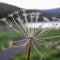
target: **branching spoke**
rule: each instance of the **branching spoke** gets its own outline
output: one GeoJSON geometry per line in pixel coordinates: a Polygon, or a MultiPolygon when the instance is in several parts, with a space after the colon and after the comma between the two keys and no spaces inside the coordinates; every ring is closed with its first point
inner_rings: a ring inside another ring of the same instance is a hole
{"type": "MultiPolygon", "coordinates": [[[[35,31],[34,35],[38,34],[37,33],[41,28],[41,26],[39,26],[39,28],[35,30],[35,31]]],[[[43,24],[42,23],[42,25],[43,25],[43,24]]]]}
{"type": "Polygon", "coordinates": [[[34,18],[34,12],[32,13],[30,13],[31,22],[29,23],[31,23],[31,27],[29,28],[31,28],[31,32],[30,32],[32,35],[33,31],[33,26],[32,28],[33,23],[32,25],[34,18]]]}
{"type": "Polygon", "coordinates": [[[54,36],[50,37],[40,38],[41,39],[48,39],[60,37],[60,35],[58,36],[54,36]]]}
{"type": "Polygon", "coordinates": [[[54,29],[50,29],[50,31],[48,28],[48,30],[43,33],[45,34],[41,34],[41,35],[37,37],[41,37],[45,35],[51,31],[52,30],[54,29]]]}
{"type": "Polygon", "coordinates": [[[13,17],[12,18],[13,20],[19,29],[26,35],[27,35],[23,30],[17,23],[13,17]]]}
{"type": "Polygon", "coordinates": [[[18,33],[20,32],[16,29],[12,27],[12,29],[18,33]]]}
{"type": "Polygon", "coordinates": [[[18,47],[16,48],[24,47],[28,44],[30,40],[27,41],[23,44],[19,46],[11,46],[14,47],[18,47]]]}
{"type": "Polygon", "coordinates": [[[33,34],[34,35],[36,28],[36,24],[35,26],[36,22],[34,22],[33,34]]]}
{"type": "MultiPolygon", "coordinates": [[[[23,17],[24,15],[26,24],[28,24],[27,15],[24,11],[23,17]]],[[[30,28],[28,27],[27,27],[29,35],[30,33],[30,28]]]]}
{"type": "Polygon", "coordinates": [[[18,18],[17,19],[20,24],[27,34],[27,36],[29,32],[27,30],[24,24],[19,15],[18,13],[18,18]]]}
{"type": "Polygon", "coordinates": [[[50,23],[45,31],[44,29],[41,33],[39,33],[35,36],[38,36],[44,33],[49,30],[49,27],[50,23]]]}
{"type": "Polygon", "coordinates": [[[37,34],[36,36],[38,36],[46,32],[48,30],[46,30],[42,31],[42,32],[37,34]]]}
{"type": "Polygon", "coordinates": [[[15,31],[18,33],[20,32],[12,26],[11,27],[9,23],[5,21],[5,23],[9,26],[15,31]]]}
{"type": "Polygon", "coordinates": [[[12,15],[12,19],[19,29],[20,29],[20,27],[16,21],[15,20],[13,16],[12,15]]]}
{"type": "Polygon", "coordinates": [[[49,45],[52,45],[48,42],[49,43],[41,43],[39,40],[39,42],[36,40],[33,41],[38,44],[46,47],[49,48],[49,45]]]}
{"type": "MultiPolygon", "coordinates": [[[[35,30],[35,31],[34,35],[38,34],[37,33],[41,28],[41,26],[39,26],[39,28],[35,30]]],[[[43,24],[42,23],[42,25],[43,25],[43,24]]]]}
{"type": "Polygon", "coordinates": [[[32,22],[33,19],[31,17],[31,35],[33,33],[33,29],[32,24],[33,20],[32,22]]]}
{"type": "Polygon", "coordinates": [[[39,55],[43,57],[42,53],[37,49],[33,41],[32,42],[33,46],[35,50],[36,50],[39,55]]]}
{"type": "Polygon", "coordinates": [[[36,28],[35,27],[35,20],[33,23],[32,34],[34,34],[36,28]]]}
{"type": "Polygon", "coordinates": [[[44,34],[42,34],[39,36],[37,37],[41,37],[45,35],[51,31],[54,30],[52,29],[57,25],[54,25],[53,28],[47,30],[44,34]]]}
{"type": "Polygon", "coordinates": [[[14,41],[13,43],[23,42],[29,40],[27,39],[21,39],[23,40],[14,41]]]}
{"type": "MultiPolygon", "coordinates": [[[[13,44],[7,48],[2,47],[2,51],[5,51],[12,48],[21,48],[26,46],[29,42],[29,41],[28,39],[25,43],[19,46],[14,46],[13,44]]],[[[13,41],[13,43],[14,43],[14,42],[13,41]]]]}
{"type": "Polygon", "coordinates": [[[37,30],[36,28],[35,31],[34,35],[36,35],[36,33],[41,29],[40,26],[37,30]]]}
{"type": "Polygon", "coordinates": [[[44,34],[43,33],[47,32],[45,33],[47,33],[51,31],[51,29],[52,31],[55,26],[56,26],[56,23],[53,27],[53,28],[49,29],[49,27],[50,23],[47,28],[47,29],[36,35],[36,36],[40,36],[39,35],[41,36],[46,35],[44,34]],[[44,35],[40,35],[42,34],[43,34],[44,35]]]}
{"type": "Polygon", "coordinates": [[[33,41],[40,45],[45,45],[47,44],[39,42],[36,40],[33,41]]]}
{"type": "Polygon", "coordinates": [[[48,43],[47,41],[42,40],[35,38],[34,39],[41,42],[48,43]]]}
{"type": "MultiPolygon", "coordinates": [[[[42,14],[38,12],[35,13],[35,19],[36,17],[35,22],[36,23],[38,23],[38,18],[41,16],[38,16],[42,14]]],[[[37,30],[38,29],[33,30],[36,32],[37,30]]]]}

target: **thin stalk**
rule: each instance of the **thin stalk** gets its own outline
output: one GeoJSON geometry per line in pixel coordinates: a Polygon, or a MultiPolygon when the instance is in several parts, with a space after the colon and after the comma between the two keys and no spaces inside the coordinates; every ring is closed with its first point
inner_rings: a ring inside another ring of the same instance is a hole
{"type": "Polygon", "coordinates": [[[28,48],[28,51],[27,60],[30,60],[30,55],[32,43],[32,41],[30,40],[28,48]]]}
{"type": "Polygon", "coordinates": [[[56,38],[60,37],[60,35],[56,36],[54,36],[42,38],[39,39],[47,39],[56,38]]]}

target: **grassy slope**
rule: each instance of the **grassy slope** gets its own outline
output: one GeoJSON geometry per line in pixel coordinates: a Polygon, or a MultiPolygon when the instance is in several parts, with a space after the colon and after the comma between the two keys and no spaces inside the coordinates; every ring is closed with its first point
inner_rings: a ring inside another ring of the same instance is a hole
{"type": "Polygon", "coordinates": [[[19,34],[15,32],[11,32],[5,33],[7,32],[1,32],[0,30],[0,49],[1,47],[2,46],[7,47],[8,46],[8,42],[11,40],[16,41],[14,40],[19,40],[22,36],[22,35],[21,31],[20,34],[19,34]]]}

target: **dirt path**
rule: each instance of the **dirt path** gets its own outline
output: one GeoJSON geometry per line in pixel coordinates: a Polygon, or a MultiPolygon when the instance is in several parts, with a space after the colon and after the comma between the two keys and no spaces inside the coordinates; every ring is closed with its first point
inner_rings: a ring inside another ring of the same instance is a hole
{"type": "MultiPolygon", "coordinates": [[[[24,49],[26,47],[21,47],[23,48],[12,48],[0,53],[0,60],[8,60],[15,56],[19,53],[21,53],[24,49]]],[[[21,42],[17,43],[17,45],[20,45],[24,43],[25,42],[21,42]]]]}

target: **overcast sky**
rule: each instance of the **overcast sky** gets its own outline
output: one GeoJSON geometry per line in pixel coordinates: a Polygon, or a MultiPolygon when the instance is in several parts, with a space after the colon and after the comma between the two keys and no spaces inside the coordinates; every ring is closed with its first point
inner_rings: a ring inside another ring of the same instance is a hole
{"type": "Polygon", "coordinates": [[[18,7],[29,9],[49,9],[60,8],[60,0],[0,0],[0,2],[8,3],[9,4],[14,5],[18,7]]]}

